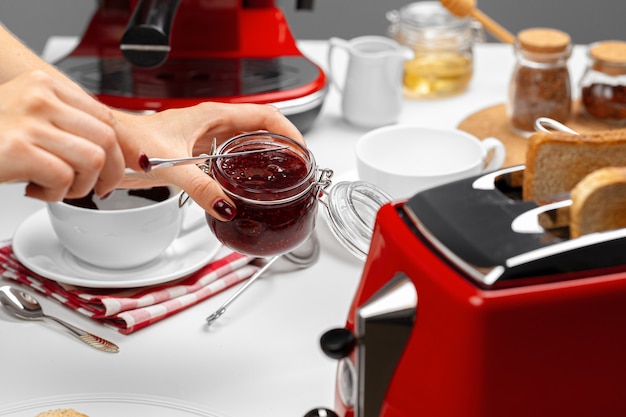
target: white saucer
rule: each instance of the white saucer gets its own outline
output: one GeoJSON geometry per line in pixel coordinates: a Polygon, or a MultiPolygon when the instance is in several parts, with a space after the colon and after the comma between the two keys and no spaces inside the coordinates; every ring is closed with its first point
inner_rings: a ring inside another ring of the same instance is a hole
{"type": "Polygon", "coordinates": [[[163,397],[127,394],[76,394],[65,396],[58,396],[32,400],[8,405],[0,406],[0,416],[23,417],[32,417],[41,412],[57,409],[63,409],[72,408],[81,413],[92,416],[100,415],[105,416],[154,416],[185,417],[197,416],[210,417],[219,417],[212,412],[203,409],[197,405],[163,397]]]}
{"type": "MultiPolygon", "coordinates": [[[[207,226],[202,226],[176,239],[159,258],[144,265],[127,269],[106,269],[89,264],[78,259],[64,248],[58,240],[49,220],[47,210],[43,208],[27,218],[16,230],[12,243],[15,256],[25,266],[39,275],[62,283],[92,288],[123,288],[147,286],[170,281],[183,277],[196,271],[205,265],[215,256],[221,245],[207,226]]],[[[186,207],[188,211],[184,221],[197,222],[200,216],[204,217],[204,212],[197,206],[186,207]]]]}

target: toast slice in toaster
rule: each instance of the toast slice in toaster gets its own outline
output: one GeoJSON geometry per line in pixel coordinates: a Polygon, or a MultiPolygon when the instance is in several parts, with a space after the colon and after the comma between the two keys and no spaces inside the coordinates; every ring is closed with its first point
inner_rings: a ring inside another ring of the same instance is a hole
{"type": "Polygon", "coordinates": [[[562,132],[537,132],[529,138],[526,153],[526,164],[524,174],[522,194],[524,200],[532,200],[540,204],[549,203],[570,192],[579,181],[592,172],[601,168],[612,166],[626,166],[626,129],[605,131],[579,135],[562,132]]]}
{"type": "Polygon", "coordinates": [[[626,227],[626,166],[622,167],[609,167],[597,170],[588,175],[573,188],[571,196],[572,202],[570,209],[570,237],[574,238],[591,233],[617,229],[626,227]]]}

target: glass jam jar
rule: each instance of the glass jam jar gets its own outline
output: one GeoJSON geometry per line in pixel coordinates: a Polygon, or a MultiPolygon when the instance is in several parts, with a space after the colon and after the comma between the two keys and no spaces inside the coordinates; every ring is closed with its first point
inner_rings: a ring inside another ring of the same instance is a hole
{"type": "Polygon", "coordinates": [[[295,248],[307,239],[315,228],[318,196],[322,188],[329,185],[332,172],[328,170],[318,170],[312,152],[294,140],[277,134],[262,132],[255,132],[236,136],[223,143],[217,150],[216,154],[223,157],[210,161],[209,172],[236,205],[237,213],[231,221],[225,222],[220,221],[207,214],[206,218],[209,226],[220,242],[238,252],[254,256],[267,257],[283,254],[295,248]],[[268,148],[268,151],[229,157],[230,153],[268,148]],[[284,149],[273,149],[283,145],[284,149]]]}
{"type": "Polygon", "coordinates": [[[626,125],[626,41],[602,41],[590,45],[588,49],[588,65],[580,81],[582,110],[585,115],[593,119],[614,125],[626,125]]]}
{"type": "Polygon", "coordinates": [[[387,12],[386,17],[392,23],[388,29],[388,35],[399,43],[414,49],[414,59],[405,63],[403,83],[405,98],[433,98],[454,95],[465,91],[473,75],[473,43],[484,39],[484,33],[481,26],[470,18],[459,18],[453,15],[437,1],[422,1],[409,4],[400,9],[387,12]]]}
{"type": "Polygon", "coordinates": [[[514,47],[516,58],[516,64],[510,82],[509,90],[508,113],[512,130],[524,136],[528,136],[534,132],[535,120],[540,117],[548,117],[564,123],[570,118],[572,104],[570,75],[567,63],[572,51],[571,39],[568,34],[558,30],[546,28],[532,28],[519,32],[514,47]]]}

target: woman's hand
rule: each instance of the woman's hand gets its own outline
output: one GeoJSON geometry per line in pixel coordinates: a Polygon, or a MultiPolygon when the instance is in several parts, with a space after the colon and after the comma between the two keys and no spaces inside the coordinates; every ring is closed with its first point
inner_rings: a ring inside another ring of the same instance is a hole
{"type": "Polygon", "coordinates": [[[111,110],[85,92],[72,82],[40,71],[33,71],[22,74],[0,86],[0,182],[11,181],[27,181],[26,195],[47,201],[57,201],[67,197],[72,198],[82,197],[93,189],[101,197],[114,189],[123,177],[125,166],[139,168],[138,158],[139,150],[127,147],[123,151],[118,142],[114,128],[116,121],[111,110]],[[131,163],[126,165],[124,155],[125,151],[131,163]]]}
{"type": "MultiPolygon", "coordinates": [[[[212,102],[197,105],[189,108],[168,110],[150,115],[136,115],[125,113],[118,114],[119,123],[117,133],[121,141],[132,148],[141,148],[148,156],[164,158],[187,157],[209,152],[214,138],[220,143],[227,139],[244,132],[263,130],[281,134],[303,143],[304,139],[296,127],[273,106],[254,104],[229,104],[212,102]]],[[[222,220],[230,220],[236,215],[236,207],[214,180],[194,165],[158,169],[146,174],[134,175],[124,180],[121,185],[131,187],[146,187],[158,184],[170,183],[181,187],[198,204],[211,215],[222,220]]]]}

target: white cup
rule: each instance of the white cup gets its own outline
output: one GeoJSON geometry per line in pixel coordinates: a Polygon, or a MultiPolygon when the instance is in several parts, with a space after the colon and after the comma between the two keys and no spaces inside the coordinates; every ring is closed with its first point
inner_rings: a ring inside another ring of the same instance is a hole
{"type": "Polygon", "coordinates": [[[356,146],[357,168],[359,179],[373,184],[389,194],[395,199],[406,199],[425,189],[495,169],[500,168],[505,160],[506,150],[502,142],[494,138],[478,139],[472,135],[461,130],[432,128],[400,124],[378,128],[367,133],[358,140],[356,146]]]}
{"type": "MultiPolygon", "coordinates": [[[[124,269],[136,267],[147,263],[157,258],[172,243],[182,230],[184,209],[179,208],[179,198],[180,190],[175,187],[168,187],[169,197],[162,201],[156,201],[142,197],[130,196],[127,190],[115,190],[106,200],[101,200],[94,196],[92,201],[97,205],[98,209],[82,207],[64,202],[48,203],[47,208],[53,229],[62,245],[78,259],[101,268],[124,269]]],[[[197,224],[189,227],[197,228],[197,224]]]]}

